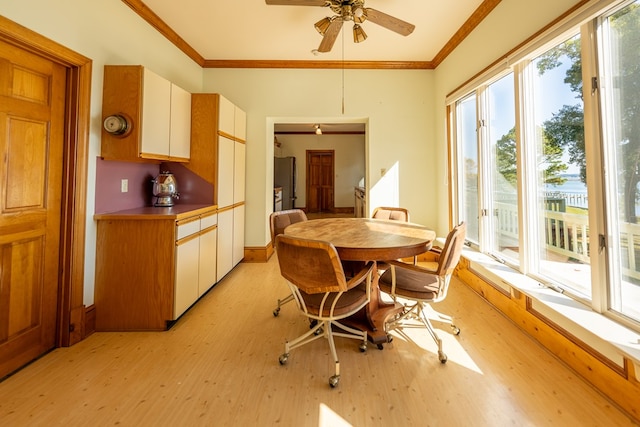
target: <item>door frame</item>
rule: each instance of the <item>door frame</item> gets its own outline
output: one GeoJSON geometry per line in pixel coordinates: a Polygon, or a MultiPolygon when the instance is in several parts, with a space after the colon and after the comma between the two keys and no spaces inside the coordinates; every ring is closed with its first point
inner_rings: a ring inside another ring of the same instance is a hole
{"type": "Polygon", "coordinates": [[[84,279],[86,200],[90,117],[92,60],[81,55],[0,15],[0,40],[60,64],[66,68],[67,88],[65,98],[66,102],[65,121],[65,145],[64,149],[61,217],[59,287],[57,306],[56,347],[71,346],[85,337],[86,316],[83,298],[84,292],[84,279]]]}

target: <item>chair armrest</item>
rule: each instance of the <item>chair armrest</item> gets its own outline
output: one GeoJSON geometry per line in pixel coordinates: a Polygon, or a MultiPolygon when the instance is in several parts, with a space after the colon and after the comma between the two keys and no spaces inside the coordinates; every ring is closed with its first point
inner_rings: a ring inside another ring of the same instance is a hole
{"type": "Polygon", "coordinates": [[[370,261],[365,264],[363,268],[355,274],[352,278],[348,280],[347,285],[347,289],[351,289],[357,286],[366,280],[367,276],[371,273],[375,265],[375,261],[370,261]]]}
{"type": "Polygon", "coordinates": [[[422,266],[418,264],[408,263],[400,261],[394,260],[390,260],[392,261],[386,261],[391,265],[396,266],[400,268],[404,268],[410,270],[423,273],[434,274],[436,273],[435,270],[430,269],[422,266]]]}

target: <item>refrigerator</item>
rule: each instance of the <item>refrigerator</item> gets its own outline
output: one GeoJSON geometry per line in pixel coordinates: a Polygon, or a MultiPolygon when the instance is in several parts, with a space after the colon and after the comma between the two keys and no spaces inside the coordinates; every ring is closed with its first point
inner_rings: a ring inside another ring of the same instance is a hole
{"type": "Polygon", "coordinates": [[[274,187],[282,187],[282,209],[285,210],[295,208],[296,192],[296,157],[274,157],[274,187]]]}

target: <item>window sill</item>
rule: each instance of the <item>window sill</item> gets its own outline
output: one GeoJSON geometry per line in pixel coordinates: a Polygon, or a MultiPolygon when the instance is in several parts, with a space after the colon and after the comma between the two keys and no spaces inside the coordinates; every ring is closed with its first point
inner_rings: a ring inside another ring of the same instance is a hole
{"type": "Polygon", "coordinates": [[[464,248],[462,256],[468,260],[471,269],[500,289],[511,295],[515,290],[522,293],[532,299],[532,308],[581,340],[620,367],[624,369],[624,357],[629,358],[633,362],[635,367],[636,379],[640,380],[640,334],[592,310],[588,307],[556,291],[541,285],[536,281],[493,259],[472,249],[464,248]]]}

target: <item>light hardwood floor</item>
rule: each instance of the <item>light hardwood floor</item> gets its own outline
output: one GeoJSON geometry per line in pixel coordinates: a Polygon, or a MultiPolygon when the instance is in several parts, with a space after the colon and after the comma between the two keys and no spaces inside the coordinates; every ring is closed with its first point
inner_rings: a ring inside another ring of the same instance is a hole
{"type": "Polygon", "coordinates": [[[443,365],[438,361],[435,344],[423,329],[409,329],[380,351],[373,345],[363,354],[354,340],[337,339],[342,375],[338,388],[331,389],[327,381],[333,370],[325,339],[292,351],[288,364],[281,367],[277,358],[283,351],[285,338],[293,338],[307,330],[308,324],[292,304],[285,305],[276,319],[272,314],[276,299],[289,293],[273,256],[267,264],[240,264],[181,318],[169,331],[153,333],[96,333],[73,347],[57,349],[0,383],[0,426],[114,426],[340,426],[629,426],[635,424],[616,407],[466,287],[454,280],[448,299],[436,307],[441,311],[454,315],[463,332],[457,338],[441,325],[448,362],[443,365]]]}

